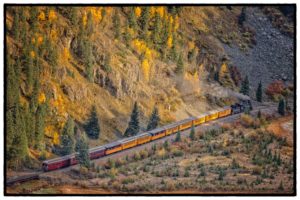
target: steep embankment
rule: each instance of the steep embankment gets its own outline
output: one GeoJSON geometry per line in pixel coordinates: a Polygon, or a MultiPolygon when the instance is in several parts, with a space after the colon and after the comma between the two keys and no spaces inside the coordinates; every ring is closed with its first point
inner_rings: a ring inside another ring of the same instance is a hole
{"type": "Polygon", "coordinates": [[[250,84],[253,88],[252,92],[254,93],[260,79],[265,86],[271,83],[272,81],[281,79],[285,81],[292,82],[294,78],[294,39],[291,37],[281,32],[277,28],[273,26],[269,18],[264,14],[260,8],[256,7],[247,7],[245,24],[253,27],[255,31],[256,45],[246,51],[241,51],[239,47],[233,45],[231,46],[224,44],[224,48],[230,59],[233,65],[238,66],[243,75],[249,75],[250,84]]]}

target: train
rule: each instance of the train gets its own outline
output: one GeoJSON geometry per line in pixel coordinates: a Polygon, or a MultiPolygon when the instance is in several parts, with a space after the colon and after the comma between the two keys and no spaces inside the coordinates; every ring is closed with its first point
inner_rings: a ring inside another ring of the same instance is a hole
{"type": "MultiPolygon", "coordinates": [[[[99,146],[89,149],[89,156],[91,160],[100,158],[112,154],[147,143],[176,133],[179,131],[183,131],[189,129],[193,126],[197,127],[202,124],[208,122],[231,115],[241,113],[247,111],[252,110],[252,105],[250,99],[246,100],[243,100],[230,106],[225,106],[225,107],[210,111],[195,117],[190,117],[186,119],[169,124],[131,137],[126,138],[101,146],[99,146]]],[[[78,164],[78,162],[76,159],[76,153],[44,161],[42,164],[42,168],[44,172],[51,171],[70,166],[78,164]]]]}

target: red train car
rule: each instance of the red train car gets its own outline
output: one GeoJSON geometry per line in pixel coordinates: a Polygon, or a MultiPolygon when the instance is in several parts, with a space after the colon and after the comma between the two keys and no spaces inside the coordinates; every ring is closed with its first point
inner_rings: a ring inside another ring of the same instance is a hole
{"type": "Polygon", "coordinates": [[[72,155],[68,155],[61,157],[52,159],[44,161],[42,165],[44,171],[48,171],[55,170],[57,169],[66,167],[72,165],[76,163],[77,165],[77,161],[73,161],[75,160],[75,154],[70,154],[72,155]]]}
{"type": "Polygon", "coordinates": [[[89,155],[91,160],[94,159],[96,159],[102,157],[106,155],[105,152],[106,148],[103,146],[99,146],[101,147],[96,147],[89,150],[89,155]]]}

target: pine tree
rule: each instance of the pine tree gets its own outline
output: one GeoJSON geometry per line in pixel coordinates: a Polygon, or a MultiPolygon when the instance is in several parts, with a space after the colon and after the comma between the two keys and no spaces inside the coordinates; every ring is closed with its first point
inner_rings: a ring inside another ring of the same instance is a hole
{"type": "Polygon", "coordinates": [[[138,106],[136,101],[134,104],[134,106],[133,110],[131,114],[131,118],[129,122],[128,127],[123,135],[127,137],[132,136],[138,134],[139,130],[140,130],[139,121],[139,111],[138,106]]]}
{"type": "Polygon", "coordinates": [[[256,94],[256,98],[258,102],[262,102],[262,85],[261,80],[260,82],[257,89],[256,94]]]}
{"type": "Polygon", "coordinates": [[[248,76],[246,76],[241,85],[240,93],[244,94],[245,95],[249,95],[249,89],[250,91],[249,84],[248,76]]]}
{"type": "Polygon", "coordinates": [[[190,137],[191,140],[195,140],[195,129],[194,125],[192,125],[189,137],[190,137]]]}
{"type": "Polygon", "coordinates": [[[160,46],[162,38],[161,37],[161,32],[162,26],[161,19],[158,13],[156,13],[154,19],[154,24],[152,36],[152,40],[155,45],[155,48],[158,50],[162,47],[160,46]]]}
{"type": "Polygon", "coordinates": [[[19,10],[20,9],[16,8],[15,13],[15,15],[13,19],[12,29],[12,33],[16,41],[19,41],[20,31],[20,27],[19,20],[20,22],[19,10]]]}
{"type": "Polygon", "coordinates": [[[93,75],[94,67],[94,58],[92,52],[92,46],[90,41],[88,39],[85,43],[85,54],[84,52],[85,57],[84,60],[85,58],[86,69],[87,77],[90,82],[93,82],[94,80],[94,73],[93,75]]]}
{"type": "Polygon", "coordinates": [[[158,126],[160,119],[157,107],[154,107],[154,108],[151,115],[150,119],[147,126],[147,131],[150,130],[154,129],[158,126]]]}
{"type": "Polygon", "coordinates": [[[283,99],[280,99],[278,106],[278,113],[282,115],[285,115],[285,103],[283,99]]]}
{"type": "Polygon", "coordinates": [[[142,12],[140,20],[140,24],[142,32],[142,38],[148,45],[149,41],[148,32],[149,27],[150,11],[150,7],[148,6],[142,8],[142,12]]]}
{"type": "Polygon", "coordinates": [[[104,70],[107,72],[111,72],[112,71],[111,64],[111,53],[110,55],[109,51],[105,57],[104,62],[104,70]]]}
{"type": "Polygon", "coordinates": [[[245,14],[246,10],[246,7],[243,7],[239,16],[238,21],[239,25],[243,26],[243,24],[246,19],[246,12],[245,14]]]}
{"type": "Polygon", "coordinates": [[[129,22],[126,20],[125,30],[124,35],[124,39],[127,46],[131,45],[130,44],[130,42],[132,38],[131,39],[131,34],[129,32],[129,22]]]}
{"type": "Polygon", "coordinates": [[[134,10],[134,7],[131,7],[129,15],[129,19],[128,17],[129,21],[129,27],[133,29],[135,32],[137,29],[137,21],[134,10]]]}
{"type": "Polygon", "coordinates": [[[120,18],[118,10],[116,8],[113,18],[113,25],[115,34],[114,37],[115,39],[119,39],[120,35],[120,18]]]}
{"type": "Polygon", "coordinates": [[[61,155],[67,155],[73,153],[74,149],[75,142],[74,139],[74,122],[72,118],[70,117],[69,117],[65,125],[62,133],[61,136],[60,140],[61,144],[61,149],[60,151],[61,155]]]}
{"type": "Polygon", "coordinates": [[[86,125],[85,126],[85,130],[89,138],[94,139],[98,139],[100,134],[101,129],[100,128],[99,120],[97,114],[95,105],[94,107],[93,105],[91,115],[86,125]]]}
{"type": "Polygon", "coordinates": [[[181,53],[178,59],[177,64],[175,71],[177,74],[183,74],[184,70],[184,64],[182,58],[182,56],[181,53]]]}
{"type": "Polygon", "coordinates": [[[261,110],[259,110],[257,116],[260,120],[261,117],[261,110]]]}
{"type": "Polygon", "coordinates": [[[76,7],[71,7],[71,21],[74,26],[77,27],[79,21],[78,14],[78,8],[76,7]]]}
{"type": "Polygon", "coordinates": [[[92,14],[91,12],[88,12],[87,19],[87,25],[86,30],[87,28],[87,36],[89,37],[93,34],[94,30],[93,26],[94,28],[94,26],[92,14]]]}
{"type": "Polygon", "coordinates": [[[176,134],[175,142],[180,142],[181,140],[181,134],[180,129],[176,134]]]}
{"type": "Polygon", "coordinates": [[[77,141],[76,146],[78,153],[76,155],[76,159],[80,165],[80,166],[88,168],[90,167],[89,149],[88,142],[87,144],[87,139],[83,136],[81,136],[77,141]]]}
{"type": "Polygon", "coordinates": [[[44,137],[45,123],[46,109],[46,105],[44,104],[40,104],[37,109],[36,114],[36,119],[35,136],[35,148],[39,149],[40,150],[44,150],[45,146],[44,145],[44,137]]]}

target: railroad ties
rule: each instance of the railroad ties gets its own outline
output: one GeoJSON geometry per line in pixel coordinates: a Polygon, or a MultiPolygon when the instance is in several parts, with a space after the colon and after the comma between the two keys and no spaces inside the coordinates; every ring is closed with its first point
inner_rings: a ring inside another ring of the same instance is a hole
{"type": "Polygon", "coordinates": [[[39,177],[40,173],[33,173],[35,174],[30,174],[26,175],[13,178],[6,180],[6,186],[12,185],[16,183],[20,183],[25,182],[31,180],[39,179],[39,177]]]}

